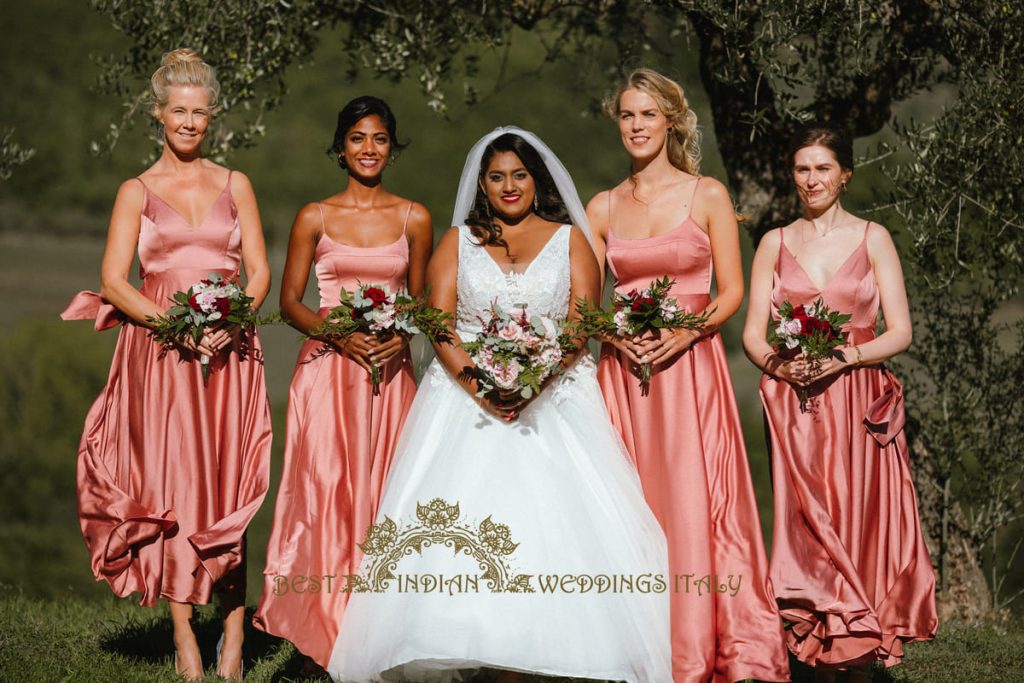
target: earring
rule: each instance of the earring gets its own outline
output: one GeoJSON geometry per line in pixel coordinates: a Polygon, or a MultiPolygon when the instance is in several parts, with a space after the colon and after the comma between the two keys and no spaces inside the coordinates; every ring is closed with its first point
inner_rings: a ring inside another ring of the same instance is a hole
{"type": "Polygon", "coordinates": [[[535,192],[535,194],[533,202],[534,213],[535,212],[539,211],[539,201],[538,196],[535,192]]]}
{"type": "Polygon", "coordinates": [[[846,192],[848,188],[847,187],[847,180],[846,182],[845,180],[841,182],[841,190],[844,192],[846,192]]]}

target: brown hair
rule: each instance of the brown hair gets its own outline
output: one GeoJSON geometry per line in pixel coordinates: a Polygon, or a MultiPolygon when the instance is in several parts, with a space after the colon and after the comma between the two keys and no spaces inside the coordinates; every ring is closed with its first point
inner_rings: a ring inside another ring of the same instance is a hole
{"type": "Polygon", "coordinates": [[[675,81],[649,68],[638,68],[628,75],[619,85],[612,95],[605,98],[602,108],[607,117],[616,118],[619,114],[621,97],[626,90],[637,89],[651,96],[657,103],[660,110],[665,116],[670,126],[667,142],[667,151],[669,162],[675,167],[687,173],[698,176],[701,161],[700,132],[697,126],[697,116],[688,105],[683,88],[675,81]]]}
{"type": "Polygon", "coordinates": [[[831,151],[842,169],[852,172],[854,168],[854,160],[852,138],[846,130],[831,122],[817,121],[805,124],[798,129],[790,139],[788,162],[791,168],[794,162],[795,155],[799,150],[810,146],[819,145],[825,147],[831,151]]]}

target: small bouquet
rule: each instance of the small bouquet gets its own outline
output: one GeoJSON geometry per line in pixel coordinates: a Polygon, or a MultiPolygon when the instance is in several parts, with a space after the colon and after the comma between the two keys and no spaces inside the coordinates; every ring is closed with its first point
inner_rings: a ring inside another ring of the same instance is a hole
{"type": "MultiPolygon", "coordinates": [[[[820,297],[811,304],[795,306],[787,300],[782,302],[778,310],[779,322],[768,330],[767,342],[781,353],[796,350],[813,364],[819,363],[832,355],[834,349],[847,344],[840,328],[851,320],[851,315],[838,313],[829,309],[820,297]]],[[[798,387],[802,411],[806,411],[809,393],[807,387],[798,387]]]]}
{"type": "MultiPolygon", "coordinates": [[[[614,293],[611,311],[581,299],[576,305],[581,317],[580,324],[583,332],[589,336],[612,334],[622,337],[635,336],[651,331],[663,329],[682,329],[701,330],[707,322],[712,312],[691,313],[679,308],[676,300],[667,296],[675,281],[666,276],[652,282],[648,287],[641,290],[634,289],[625,294],[614,293]]],[[[651,375],[651,365],[647,363],[639,365],[642,386],[650,382],[651,375]]]]}
{"type": "MultiPolygon", "coordinates": [[[[387,339],[398,333],[409,335],[423,334],[432,342],[442,342],[450,339],[449,322],[452,315],[426,304],[427,293],[415,298],[403,290],[392,293],[386,285],[360,284],[358,290],[353,293],[343,289],[340,293],[340,305],[331,309],[320,326],[310,333],[311,338],[343,339],[358,331],[375,335],[382,339],[387,339]]],[[[374,364],[371,373],[374,394],[379,394],[380,369],[374,364]]]]}
{"type": "MultiPolygon", "coordinates": [[[[161,316],[147,318],[154,326],[150,333],[155,340],[168,347],[190,338],[197,343],[202,339],[205,329],[214,324],[235,324],[244,329],[251,329],[258,323],[257,315],[251,306],[253,298],[246,295],[244,289],[235,281],[228,281],[216,273],[211,273],[207,278],[190,286],[188,290],[175,292],[171,298],[176,303],[161,316]]],[[[211,370],[209,356],[200,355],[204,383],[209,378],[211,370]]]]}
{"type": "Polygon", "coordinates": [[[470,355],[477,367],[480,390],[478,396],[497,390],[518,392],[525,400],[541,392],[541,384],[550,376],[559,373],[563,359],[576,351],[573,331],[564,320],[556,320],[543,316],[528,314],[526,306],[521,306],[516,314],[507,314],[494,303],[488,320],[480,319],[484,327],[474,340],[462,343],[461,347],[470,355]]]}

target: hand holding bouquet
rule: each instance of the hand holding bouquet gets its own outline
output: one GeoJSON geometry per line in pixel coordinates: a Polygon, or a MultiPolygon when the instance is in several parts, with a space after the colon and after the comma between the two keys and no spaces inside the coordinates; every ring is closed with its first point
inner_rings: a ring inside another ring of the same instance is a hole
{"type": "MultiPolygon", "coordinates": [[[[449,322],[452,315],[426,304],[427,293],[415,298],[403,290],[392,293],[386,285],[361,284],[356,292],[350,292],[343,289],[340,293],[340,305],[332,309],[319,327],[310,333],[311,338],[344,339],[357,332],[374,335],[381,339],[389,339],[398,334],[409,336],[422,333],[432,342],[442,342],[450,339],[449,322]]],[[[380,375],[379,366],[371,365],[371,378],[374,395],[379,394],[380,375]]]]}
{"type": "MultiPolygon", "coordinates": [[[[641,290],[634,289],[625,294],[614,293],[611,310],[606,310],[587,301],[577,301],[577,308],[581,317],[580,322],[581,331],[588,336],[611,335],[622,337],[634,337],[659,330],[687,329],[700,331],[704,328],[712,312],[691,313],[679,308],[677,301],[667,295],[675,282],[667,276],[652,282],[648,287],[641,290]]],[[[651,365],[643,362],[640,366],[641,384],[646,385],[651,379],[651,365]]]]}
{"type": "MultiPolygon", "coordinates": [[[[212,325],[236,325],[243,329],[251,329],[257,324],[257,315],[251,306],[253,298],[246,295],[244,289],[235,281],[227,281],[219,274],[211,273],[207,278],[190,286],[188,290],[175,292],[171,298],[176,303],[161,316],[147,318],[153,325],[151,332],[154,339],[166,346],[185,343],[188,339],[197,346],[212,325]]],[[[200,354],[204,382],[208,379],[211,371],[209,355],[200,354]]]]}
{"type": "Polygon", "coordinates": [[[461,346],[471,357],[476,365],[479,397],[491,392],[514,394],[528,400],[540,393],[546,379],[560,372],[563,360],[577,350],[571,330],[565,321],[537,315],[530,316],[525,305],[509,315],[493,303],[489,319],[481,320],[483,328],[473,341],[462,342],[461,346]]]}
{"type": "MultiPolygon", "coordinates": [[[[819,365],[828,358],[834,355],[834,350],[846,344],[841,328],[851,320],[851,315],[838,313],[829,309],[820,297],[811,304],[795,306],[787,300],[782,302],[778,310],[780,321],[768,330],[767,342],[781,354],[795,351],[813,367],[819,365]]],[[[808,395],[807,387],[798,387],[801,405],[801,410],[806,410],[808,395]]]]}

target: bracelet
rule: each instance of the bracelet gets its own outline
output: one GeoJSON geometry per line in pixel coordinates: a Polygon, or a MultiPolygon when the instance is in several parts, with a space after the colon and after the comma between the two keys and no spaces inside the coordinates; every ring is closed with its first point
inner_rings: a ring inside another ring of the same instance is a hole
{"type": "Polygon", "coordinates": [[[863,364],[863,357],[862,352],[859,346],[853,346],[856,354],[856,359],[853,366],[858,367],[863,364]]]}

